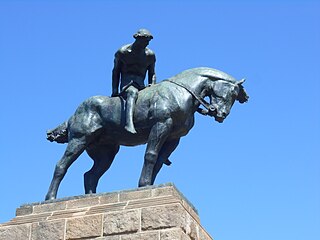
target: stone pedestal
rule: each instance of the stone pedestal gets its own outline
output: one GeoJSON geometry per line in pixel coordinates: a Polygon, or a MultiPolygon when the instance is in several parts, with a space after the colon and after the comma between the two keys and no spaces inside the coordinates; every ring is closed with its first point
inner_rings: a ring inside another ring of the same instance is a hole
{"type": "Polygon", "coordinates": [[[172,184],[154,186],[130,190],[110,193],[86,195],[24,205],[17,209],[15,218],[6,223],[0,224],[0,240],[103,240],[212,240],[208,233],[202,228],[197,212],[194,208],[172,184]]]}

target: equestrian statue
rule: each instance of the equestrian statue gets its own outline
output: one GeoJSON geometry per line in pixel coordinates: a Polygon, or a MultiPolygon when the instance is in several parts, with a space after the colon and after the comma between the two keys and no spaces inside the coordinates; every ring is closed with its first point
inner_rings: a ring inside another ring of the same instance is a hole
{"type": "Polygon", "coordinates": [[[194,124],[194,115],[197,111],[203,115],[214,117],[216,121],[222,123],[229,113],[235,101],[242,103],[246,102],[249,98],[243,86],[243,80],[238,81],[233,77],[221,71],[210,68],[203,67],[186,70],[177,75],[140,90],[136,97],[134,109],[132,116],[135,132],[129,131],[125,128],[127,120],[125,108],[126,100],[121,94],[113,97],[101,96],[94,96],[84,101],[69,119],[54,129],[47,132],[47,140],[62,143],[67,143],[67,147],[62,157],[58,162],[55,168],[53,178],[46,196],[46,200],[55,199],[61,182],[71,164],[85,151],[94,161],[93,167],[84,174],[85,194],[95,193],[99,179],[110,167],[121,146],[132,146],[147,144],[145,153],[143,166],[139,181],[139,187],[153,185],[157,175],[163,164],[170,164],[169,157],[179,144],[180,138],[188,134],[194,124]],[[208,101],[204,100],[207,96],[208,101]]]}

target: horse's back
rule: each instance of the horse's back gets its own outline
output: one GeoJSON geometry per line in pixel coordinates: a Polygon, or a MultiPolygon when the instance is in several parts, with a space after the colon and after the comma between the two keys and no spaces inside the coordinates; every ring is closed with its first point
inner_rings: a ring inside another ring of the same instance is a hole
{"type": "Polygon", "coordinates": [[[116,98],[112,98],[105,96],[94,96],[87,99],[79,105],[72,117],[68,120],[69,130],[70,131],[76,134],[77,133],[82,133],[87,135],[93,133],[102,128],[107,124],[110,125],[115,122],[119,121],[121,113],[121,111],[118,106],[120,105],[116,98]]]}

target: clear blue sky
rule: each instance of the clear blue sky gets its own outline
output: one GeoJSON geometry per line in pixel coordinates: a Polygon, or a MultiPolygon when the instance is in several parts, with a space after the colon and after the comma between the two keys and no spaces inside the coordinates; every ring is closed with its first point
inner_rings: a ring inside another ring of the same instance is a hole
{"type": "MultiPolygon", "coordinates": [[[[204,66],[220,69],[239,79],[246,77],[245,87],[250,95],[249,104],[235,104],[230,115],[222,125],[211,118],[197,115],[195,126],[171,157],[172,166],[163,168],[155,183],[173,182],[197,208],[203,225],[215,239],[280,240],[320,239],[320,93],[320,1],[101,1],[0,1],[0,93],[1,110],[0,159],[1,163],[0,186],[0,222],[5,222],[14,217],[15,209],[24,203],[43,201],[55,166],[66,146],[46,141],[46,130],[56,126],[68,118],[82,101],[92,95],[111,95],[111,73],[114,53],[121,46],[133,41],[132,34],[141,27],[147,28],[155,35],[150,45],[157,55],[156,71],[159,81],[189,68],[204,66]]],[[[144,146],[132,148],[122,148],[110,170],[102,177],[98,189],[99,193],[136,188],[141,169],[144,146]]],[[[92,160],[84,153],[71,167],[60,187],[59,197],[83,194],[83,175],[91,166],[92,160]]]]}

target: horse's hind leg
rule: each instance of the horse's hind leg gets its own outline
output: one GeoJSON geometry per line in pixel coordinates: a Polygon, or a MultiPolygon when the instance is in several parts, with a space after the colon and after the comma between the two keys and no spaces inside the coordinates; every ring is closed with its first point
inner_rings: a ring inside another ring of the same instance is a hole
{"type": "Polygon", "coordinates": [[[154,169],[152,177],[152,184],[154,184],[155,179],[158,173],[162,167],[163,163],[167,160],[173,151],[175,150],[179,143],[180,139],[180,138],[172,140],[168,141],[167,141],[164,143],[161,149],[155,166],[154,169]]]}
{"type": "Polygon", "coordinates": [[[116,154],[117,154],[119,150],[119,146],[117,145],[107,145],[93,144],[87,148],[87,152],[90,157],[94,160],[94,164],[92,168],[87,172],[84,174],[84,178],[85,192],[86,194],[95,193],[96,193],[96,190],[100,177],[108,170],[112,163],[116,154]]]}
{"type": "Polygon", "coordinates": [[[81,155],[85,148],[85,141],[84,137],[82,138],[74,138],[70,140],[68,144],[65,152],[62,158],[61,159],[56,165],[53,177],[47,194],[45,200],[55,199],[56,198],[58,189],[61,182],[71,164],[81,155]]]}

